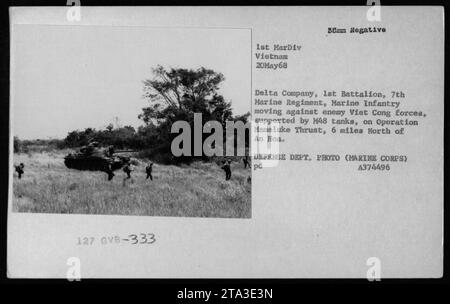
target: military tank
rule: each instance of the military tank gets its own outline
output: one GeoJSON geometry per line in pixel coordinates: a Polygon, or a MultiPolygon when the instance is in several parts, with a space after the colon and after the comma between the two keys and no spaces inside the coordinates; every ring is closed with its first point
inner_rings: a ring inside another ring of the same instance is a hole
{"type": "Polygon", "coordinates": [[[113,147],[103,148],[99,148],[97,143],[90,143],[89,145],[81,147],[77,152],[66,155],[64,159],[64,163],[67,168],[80,170],[99,171],[107,172],[111,170],[113,171],[122,168],[125,164],[130,162],[131,158],[124,153],[134,152],[127,150],[115,151],[113,147]]]}

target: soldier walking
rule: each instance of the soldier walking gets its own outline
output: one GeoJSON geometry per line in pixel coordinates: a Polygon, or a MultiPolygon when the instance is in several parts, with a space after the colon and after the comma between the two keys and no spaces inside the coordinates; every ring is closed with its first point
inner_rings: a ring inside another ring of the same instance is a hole
{"type": "Polygon", "coordinates": [[[130,163],[129,162],[124,166],[123,170],[127,175],[128,176],[124,179],[130,179],[131,177],[131,171],[132,171],[130,163]]]}
{"type": "Polygon", "coordinates": [[[248,156],[246,156],[243,158],[244,168],[245,169],[246,169],[248,165],[249,169],[250,167],[248,156]]]}
{"type": "Polygon", "coordinates": [[[153,163],[149,163],[151,164],[147,165],[145,169],[146,171],[147,176],[146,179],[151,178],[149,179],[153,180],[152,173],[152,171],[153,163]]]}
{"type": "Polygon", "coordinates": [[[108,181],[111,181],[115,175],[113,172],[113,171],[110,164],[109,164],[107,168],[106,172],[108,175],[108,181]]]}
{"type": "Polygon", "coordinates": [[[21,178],[24,173],[24,164],[22,163],[20,163],[19,166],[15,166],[15,170],[18,174],[18,178],[21,179],[21,178]]]}
{"type": "Polygon", "coordinates": [[[225,172],[226,176],[225,177],[226,180],[230,180],[231,176],[231,160],[227,160],[229,161],[223,161],[223,166],[221,167],[225,172]]]}

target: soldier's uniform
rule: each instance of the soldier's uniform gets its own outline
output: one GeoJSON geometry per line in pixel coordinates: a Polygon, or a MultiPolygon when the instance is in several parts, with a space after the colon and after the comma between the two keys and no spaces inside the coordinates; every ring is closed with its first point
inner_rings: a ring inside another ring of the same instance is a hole
{"type": "Polygon", "coordinates": [[[244,156],[246,157],[244,159],[243,157],[244,169],[247,168],[247,165],[250,169],[249,159],[248,161],[248,156],[244,156]]]}
{"type": "Polygon", "coordinates": [[[21,162],[19,166],[15,166],[15,170],[18,174],[18,178],[21,179],[21,178],[24,173],[24,164],[22,163],[21,162]]]}
{"type": "Polygon", "coordinates": [[[147,168],[145,168],[147,176],[146,179],[151,178],[149,179],[153,180],[152,173],[152,169],[153,163],[151,163],[147,166],[145,167],[147,168]]]}
{"type": "Polygon", "coordinates": [[[112,145],[108,147],[107,151],[107,155],[109,156],[113,156],[113,155],[115,151],[114,152],[114,148],[112,145]]]}
{"type": "Polygon", "coordinates": [[[108,181],[111,181],[115,175],[113,172],[112,167],[111,169],[111,165],[108,165],[107,171],[106,172],[108,175],[108,181]]]}
{"type": "Polygon", "coordinates": [[[124,166],[123,171],[127,174],[127,178],[125,179],[130,179],[131,177],[131,173],[130,175],[131,171],[132,171],[129,163],[128,163],[124,166]]]}
{"type": "Polygon", "coordinates": [[[221,168],[225,171],[226,176],[226,180],[230,180],[231,176],[231,161],[225,162],[224,160],[223,165],[221,168]]]}

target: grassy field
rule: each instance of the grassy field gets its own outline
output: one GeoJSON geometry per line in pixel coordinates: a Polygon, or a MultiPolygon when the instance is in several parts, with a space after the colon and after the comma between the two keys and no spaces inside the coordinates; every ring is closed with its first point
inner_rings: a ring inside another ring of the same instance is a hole
{"type": "Polygon", "coordinates": [[[251,184],[248,178],[251,174],[250,169],[244,169],[242,163],[232,163],[232,177],[230,181],[225,181],[225,174],[216,163],[195,162],[189,166],[168,166],[156,164],[153,167],[153,181],[145,179],[145,163],[141,162],[135,167],[130,180],[124,180],[126,174],[121,170],[115,171],[116,175],[112,181],[107,181],[107,173],[100,172],[80,171],[66,168],[63,162],[65,151],[25,154],[14,154],[14,164],[25,163],[25,173],[20,181],[14,171],[13,190],[13,211],[20,212],[87,214],[142,215],[153,216],[213,217],[234,218],[251,218],[251,184]]]}

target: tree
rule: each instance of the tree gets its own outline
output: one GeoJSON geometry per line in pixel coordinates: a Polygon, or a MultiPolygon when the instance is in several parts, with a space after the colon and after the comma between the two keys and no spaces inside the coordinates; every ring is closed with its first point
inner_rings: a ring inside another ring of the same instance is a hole
{"type": "Polygon", "coordinates": [[[203,67],[196,70],[188,69],[174,69],[166,70],[163,66],[159,66],[153,70],[154,78],[150,79],[144,80],[144,97],[148,99],[150,103],[149,107],[143,109],[143,113],[138,116],[147,124],[152,120],[159,122],[175,121],[178,117],[193,117],[193,113],[200,113],[207,118],[213,118],[222,122],[232,117],[231,104],[225,101],[223,97],[218,94],[219,85],[224,80],[224,76],[209,69],[203,67]]]}
{"type": "Polygon", "coordinates": [[[190,69],[175,68],[167,69],[161,66],[157,66],[153,71],[153,79],[148,79],[143,81],[144,87],[144,97],[148,99],[150,106],[143,109],[139,117],[148,125],[155,124],[158,135],[157,141],[152,143],[153,148],[162,153],[171,153],[170,148],[170,144],[176,134],[171,134],[170,130],[173,123],[180,120],[186,121],[192,126],[194,118],[194,113],[202,113],[202,123],[212,120],[220,122],[224,127],[227,120],[232,120],[233,116],[230,102],[225,101],[224,97],[220,95],[218,91],[220,85],[225,79],[223,75],[212,70],[202,67],[196,70],[190,69]]]}

